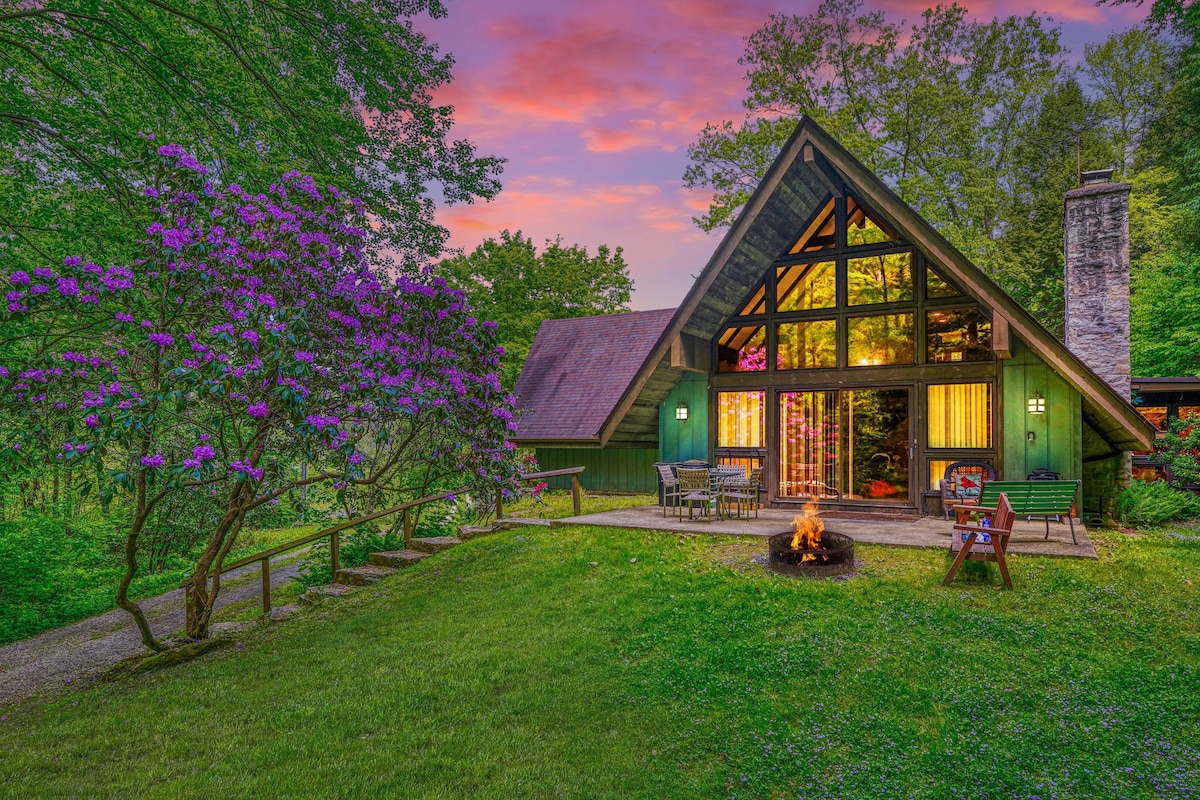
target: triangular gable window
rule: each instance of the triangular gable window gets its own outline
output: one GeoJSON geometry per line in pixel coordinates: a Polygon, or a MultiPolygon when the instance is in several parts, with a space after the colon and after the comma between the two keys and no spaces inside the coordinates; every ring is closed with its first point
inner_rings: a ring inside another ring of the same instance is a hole
{"type": "Polygon", "coordinates": [[[962,294],[957,290],[936,272],[931,268],[926,268],[926,298],[938,298],[957,297],[962,294]]]}
{"type": "Polygon", "coordinates": [[[833,197],[828,197],[827,201],[806,225],[803,233],[787,253],[791,255],[837,248],[835,204],[833,197]]]}
{"type": "Polygon", "coordinates": [[[754,291],[738,313],[738,316],[744,316],[761,315],[766,313],[766,291],[764,282],[754,291]]]}
{"type": "Polygon", "coordinates": [[[881,220],[876,213],[852,196],[847,196],[847,246],[863,245],[898,240],[899,236],[885,223],[881,220]]]}

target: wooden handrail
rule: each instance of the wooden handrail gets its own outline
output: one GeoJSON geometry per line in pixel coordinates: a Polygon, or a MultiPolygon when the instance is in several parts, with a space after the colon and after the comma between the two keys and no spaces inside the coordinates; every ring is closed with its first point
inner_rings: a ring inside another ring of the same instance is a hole
{"type": "Polygon", "coordinates": [[[585,466],[576,467],[526,474],[521,475],[521,480],[531,480],[544,478],[561,477],[571,475],[577,475],[585,471],[585,466]]]}
{"type": "MultiPolygon", "coordinates": [[[[222,566],[219,572],[221,574],[248,564],[268,558],[365,522],[371,521],[401,511],[455,495],[464,493],[465,489],[425,497],[382,510],[332,526],[284,544],[269,549],[222,566]]],[[[211,579],[217,572],[210,572],[206,577],[211,579]]]]}
{"type": "MultiPolygon", "coordinates": [[[[205,576],[206,580],[235,569],[257,562],[261,565],[263,611],[265,615],[271,611],[270,558],[325,537],[330,537],[331,572],[335,579],[340,567],[340,531],[402,511],[406,548],[411,539],[412,529],[409,512],[413,508],[470,491],[466,488],[420,498],[334,525],[305,536],[223,565],[219,570],[211,571],[205,576]]],[[[193,579],[188,579],[181,583],[190,592],[193,579]]]]}
{"type": "MultiPolygon", "coordinates": [[[[522,481],[546,478],[570,476],[574,515],[578,517],[581,513],[581,499],[582,493],[579,475],[586,470],[584,466],[574,467],[520,475],[522,481]]],[[[503,501],[499,494],[496,501],[496,516],[498,520],[503,518],[503,501]]]]}

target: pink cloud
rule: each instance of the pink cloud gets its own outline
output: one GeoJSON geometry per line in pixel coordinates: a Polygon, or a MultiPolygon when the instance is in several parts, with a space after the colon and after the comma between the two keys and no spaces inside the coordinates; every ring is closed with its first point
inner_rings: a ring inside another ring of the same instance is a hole
{"type": "MultiPolygon", "coordinates": [[[[820,0],[788,5],[778,0],[529,0],[507,4],[488,0],[453,0],[448,19],[423,26],[444,50],[455,54],[454,83],[437,90],[436,102],[454,105],[455,136],[471,139],[482,153],[508,157],[501,193],[494,202],[440,210],[439,219],[451,232],[451,245],[469,249],[505,228],[520,229],[538,241],[558,235],[592,248],[601,243],[624,246],[638,287],[634,302],[637,308],[663,307],[679,300],[719,242],[721,234],[705,235],[690,220],[708,211],[708,192],[684,190],[679,181],[687,163],[686,149],[706,124],[744,118],[745,68],[737,63],[747,37],[773,12],[812,14],[820,0]]],[[[1092,0],[1070,0],[1053,8],[1054,23],[1062,26],[1064,40],[1079,55],[1084,41],[1096,41],[1145,17],[1146,10],[1129,5],[1095,7],[1092,0]]],[[[892,21],[912,25],[933,2],[922,0],[868,0],[868,10],[884,10],[892,21]]],[[[984,20],[1035,11],[1003,0],[966,1],[972,18],[984,20]]]]}

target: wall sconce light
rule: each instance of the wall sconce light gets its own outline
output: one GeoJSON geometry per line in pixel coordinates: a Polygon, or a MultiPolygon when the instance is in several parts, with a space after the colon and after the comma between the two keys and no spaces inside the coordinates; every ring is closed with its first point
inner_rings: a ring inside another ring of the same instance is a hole
{"type": "Polygon", "coordinates": [[[1036,440],[1036,433],[1033,431],[1027,431],[1027,442],[1030,444],[1034,444],[1036,440]]]}
{"type": "Polygon", "coordinates": [[[689,410],[687,404],[681,403],[675,408],[675,417],[677,420],[686,421],[688,418],[689,410]]]}
{"type": "Polygon", "coordinates": [[[1028,399],[1028,412],[1032,414],[1041,414],[1045,413],[1045,400],[1040,391],[1036,391],[1028,399]]]}

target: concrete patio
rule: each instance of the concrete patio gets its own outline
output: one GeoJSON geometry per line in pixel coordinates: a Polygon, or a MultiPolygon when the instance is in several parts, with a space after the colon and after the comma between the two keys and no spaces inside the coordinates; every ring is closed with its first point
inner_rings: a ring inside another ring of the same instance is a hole
{"type": "MultiPolygon", "coordinates": [[[[680,519],[669,513],[664,518],[662,506],[643,506],[558,519],[553,524],[581,524],[678,532],[757,536],[764,537],[791,530],[795,511],[765,508],[760,510],[757,519],[753,516],[724,520],[680,519]]],[[[825,519],[826,528],[849,536],[857,542],[892,546],[949,548],[953,522],[933,517],[925,517],[910,521],[878,520],[869,518],[847,519],[825,519]]],[[[1009,553],[1064,557],[1096,558],[1096,552],[1082,523],[1075,522],[1077,545],[1072,543],[1070,528],[1066,522],[1049,524],[1049,540],[1045,539],[1046,523],[1040,520],[1027,521],[1018,516],[1009,545],[1009,553]]]]}

